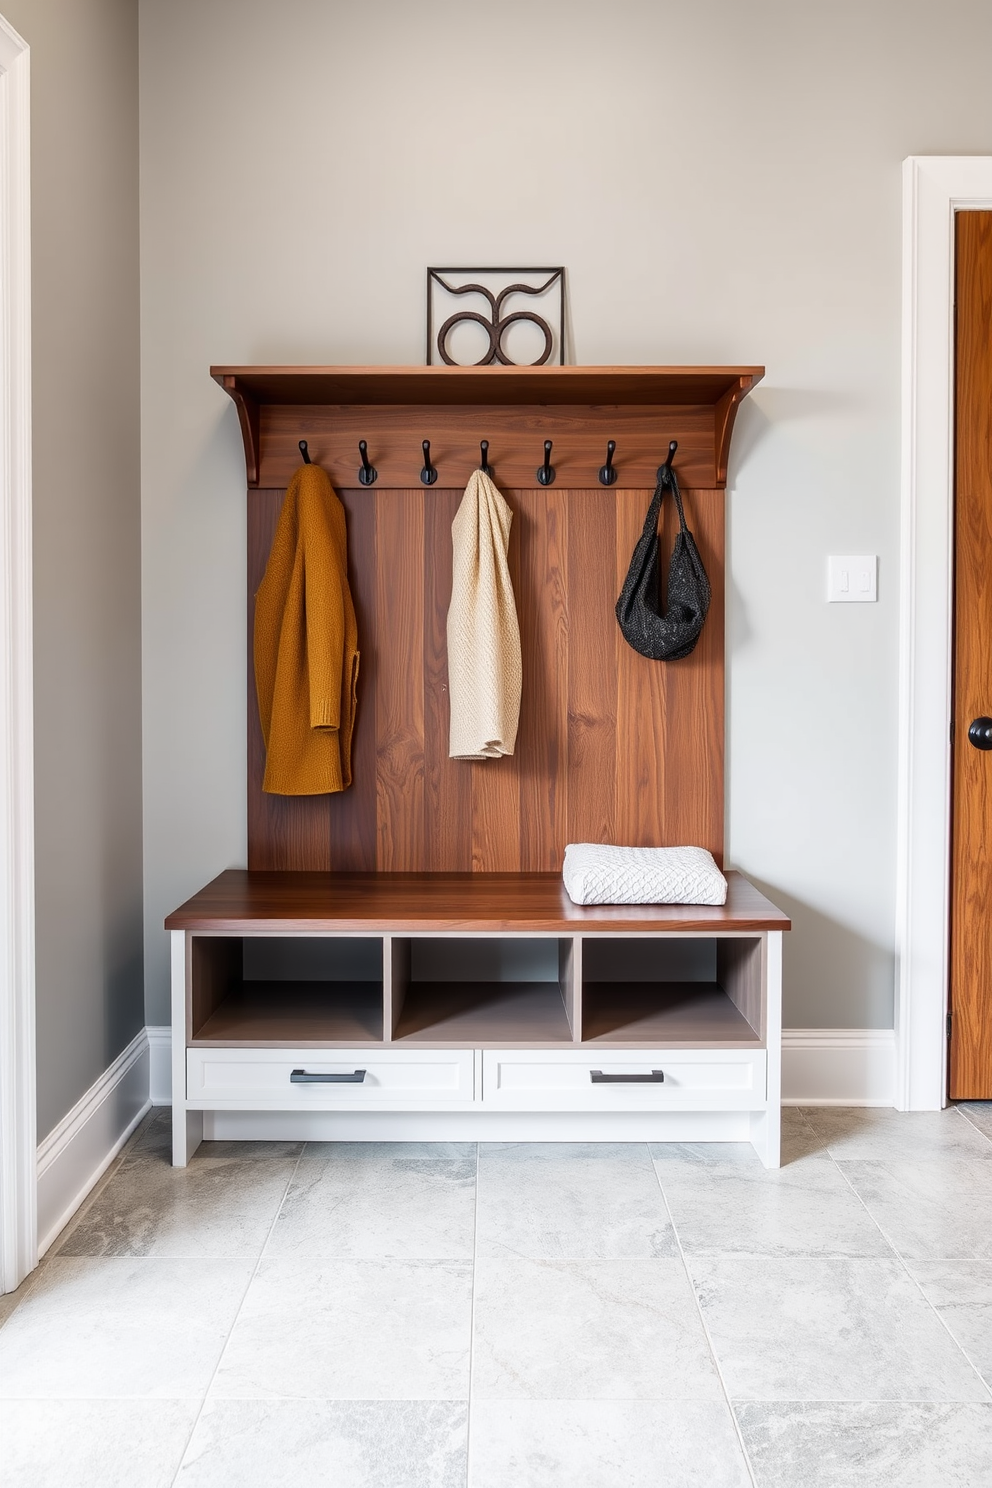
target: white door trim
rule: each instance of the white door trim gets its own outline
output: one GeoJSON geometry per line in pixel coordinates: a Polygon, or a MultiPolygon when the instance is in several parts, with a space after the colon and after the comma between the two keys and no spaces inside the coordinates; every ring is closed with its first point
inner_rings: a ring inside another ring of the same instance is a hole
{"type": "Polygon", "coordinates": [[[952,651],[954,303],[954,216],[957,211],[992,209],[992,157],[916,157],[906,159],[903,169],[903,271],[901,591],[897,891],[896,1107],[907,1110],[938,1109],[946,1103],[946,1037],[949,931],[950,750],[952,651]]]}
{"type": "Polygon", "coordinates": [[[0,15],[0,845],[0,1291],[12,1291],[37,1263],[35,1059],[33,710],[31,486],[29,49],[0,15]]]}

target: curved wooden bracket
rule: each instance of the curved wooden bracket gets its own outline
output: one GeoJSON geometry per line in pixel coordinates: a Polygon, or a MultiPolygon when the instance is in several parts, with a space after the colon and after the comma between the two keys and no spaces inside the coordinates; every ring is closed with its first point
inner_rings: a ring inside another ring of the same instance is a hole
{"type": "Polygon", "coordinates": [[[257,488],[259,483],[260,445],[260,415],[258,401],[242,386],[237,376],[225,375],[221,384],[231,397],[237,408],[244,446],[248,488],[257,488]]]}
{"type": "Polygon", "coordinates": [[[714,406],[714,450],[717,487],[722,488],[726,486],[731,438],[738,408],[750,389],[760,380],[760,376],[742,375],[739,384],[728,389],[714,406]]]}

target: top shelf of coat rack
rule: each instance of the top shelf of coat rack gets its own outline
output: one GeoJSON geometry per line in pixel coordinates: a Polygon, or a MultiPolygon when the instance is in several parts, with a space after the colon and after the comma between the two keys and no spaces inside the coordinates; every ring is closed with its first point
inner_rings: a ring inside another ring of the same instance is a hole
{"type": "Polygon", "coordinates": [[[739,403],[763,376],[764,367],[743,367],[318,367],[214,366],[210,374],[234,401],[240,418],[249,487],[283,488],[300,462],[299,439],[307,439],[312,459],[324,466],[338,488],[357,488],[357,440],[364,437],[379,476],[377,490],[417,487],[422,439],[429,439],[442,487],[461,487],[479,463],[479,440],[488,439],[497,482],[506,489],[537,487],[545,437],[553,439],[558,487],[595,489],[609,439],[615,439],[620,488],[652,488],[672,438],[680,443],[675,465],[683,485],[700,489],[724,487],[731,433],[739,403]]]}

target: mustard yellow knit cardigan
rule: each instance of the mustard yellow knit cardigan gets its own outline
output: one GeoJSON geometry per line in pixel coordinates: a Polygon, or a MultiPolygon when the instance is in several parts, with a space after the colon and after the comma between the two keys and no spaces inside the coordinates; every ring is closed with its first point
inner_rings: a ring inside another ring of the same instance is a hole
{"type": "Polygon", "coordinates": [[[265,574],[255,597],[254,658],[257,694],[266,755],[263,790],[274,794],[305,795],[339,792],[351,784],[351,749],[359,658],[355,612],[348,583],[345,512],[325,472],[317,465],[304,465],[295,473],[286,492],[265,574]]]}

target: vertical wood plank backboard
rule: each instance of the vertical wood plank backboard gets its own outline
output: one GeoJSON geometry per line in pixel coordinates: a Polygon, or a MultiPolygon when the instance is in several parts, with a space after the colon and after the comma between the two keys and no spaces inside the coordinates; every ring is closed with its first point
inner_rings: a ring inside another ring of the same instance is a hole
{"type": "Polygon", "coordinates": [[[519,825],[519,866],[522,871],[556,871],[561,865],[559,846],[566,834],[565,812],[568,750],[567,493],[552,487],[516,493],[514,521],[518,528],[519,575],[517,601],[520,622],[523,675],[527,680],[527,706],[521,706],[517,751],[520,760],[519,825]]]}
{"type": "MultiPolygon", "coordinates": [[[[622,639],[613,608],[651,497],[647,490],[551,488],[503,491],[514,511],[509,560],[521,631],[524,693],[515,755],[482,763],[449,760],[446,621],[451,579],[451,523],[462,492],[433,489],[341,491],[349,522],[349,575],[358,616],[361,657],[352,787],[335,797],[267,797],[261,790],[264,762],[253,676],[249,670],[249,868],[400,871],[555,871],[568,841],[598,841],[642,845],[699,844],[722,861],[724,690],[724,492],[685,491],[686,512],[714,589],[711,609],[695,652],[679,662],[659,663],[640,658],[622,639]]],[[[263,572],[283,493],[258,490],[249,494],[249,658],[254,593],[263,572]]],[[[674,513],[664,517],[664,567],[675,536],[674,513]]]]}
{"type": "Polygon", "coordinates": [[[450,759],[446,619],[452,579],[451,524],[463,493],[457,490],[433,490],[425,504],[425,535],[423,561],[425,596],[424,631],[425,804],[423,871],[468,872],[472,867],[472,772],[464,763],[450,759]]]}
{"type": "MultiPolygon", "coordinates": [[[[725,613],[724,492],[698,490],[684,494],[686,519],[695,539],[712,588],[710,608],[696,648],[687,658],[665,666],[667,738],[664,784],[664,831],[672,844],[709,845],[711,840],[723,838],[725,613]],[[694,783],[709,777],[722,783],[718,802],[710,792],[696,792],[694,783]]],[[[663,551],[670,554],[678,526],[672,502],[667,503],[663,551]]],[[[721,853],[711,848],[720,862],[721,853]]]]}
{"type": "Polygon", "coordinates": [[[377,747],[377,721],[374,686],[370,682],[376,676],[379,633],[377,602],[379,579],[377,570],[375,508],[361,488],[339,492],[346,510],[348,527],[349,583],[356,612],[360,651],[357,710],[352,743],[352,786],[347,790],[329,797],[330,867],[338,871],[376,871],[377,747]]]}
{"type": "MultiPolygon", "coordinates": [[[[494,760],[474,761],[464,766],[471,771],[472,815],[472,870],[480,872],[515,872],[520,870],[520,814],[521,810],[520,777],[523,757],[518,743],[513,755],[494,760]]],[[[503,489],[503,493],[514,512],[509,539],[508,563],[518,616],[521,622],[521,575],[520,562],[522,517],[526,524],[528,510],[520,504],[517,493],[503,489]]]]}
{"type": "MultiPolygon", "coordinates": [[[[666,699],[669,670],[683,663],[657,663],[639,655],[621,639],[618,652],[617,685],[617,757],[615,825],[617,843],[634,846],[667,845],[665,828],[668,737],[666,699]]],[[[629,565],[630,558],[643,529],[648,496],[642,491],[620,491],[616,491],[617,517],[617,541],[615,549],[615,593],[619,593],[629,565]]]]}
{"type": "Polygon", "coordinates": [[[574,842],[616,842],[618,665],[620,648],[624,645],[613,611],[619,591],[615,559],[617,544],[617,502],[596,489],[569,492],[567,535],[567,723],[566,840],[574,842]]]}
{"type": "Polygon", "coordinates": [[[424,810],[424,494],[421,488],[407,491],[381,491],[375,499],[377,592],[376,603],[378,645],[374,678],[376,721],[377,840],[376,866],[379,871],[423,871],[425,845],[424,810]]]}

